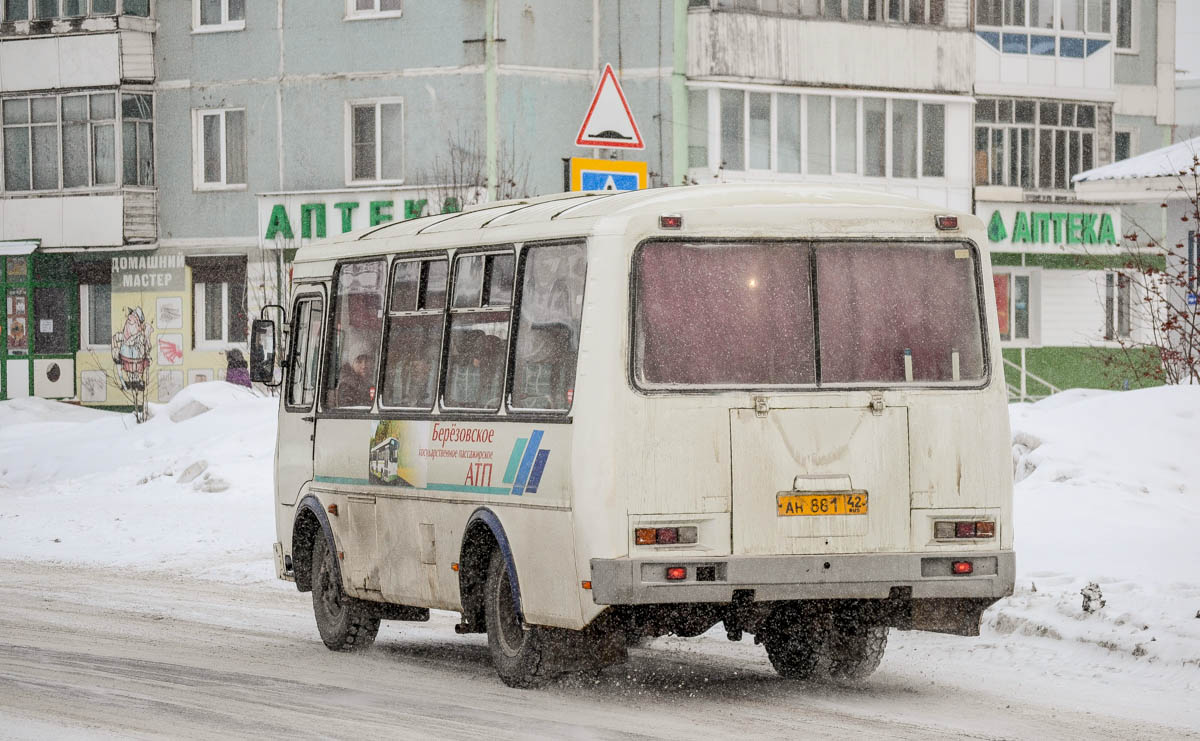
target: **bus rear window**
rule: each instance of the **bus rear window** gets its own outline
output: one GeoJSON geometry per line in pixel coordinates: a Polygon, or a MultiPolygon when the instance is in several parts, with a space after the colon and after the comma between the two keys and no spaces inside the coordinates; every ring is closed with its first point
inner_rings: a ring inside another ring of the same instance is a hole
{"type": "Polygon", "coordinates": [[[961,244],[809,243],[656,243],[644,244],[636,256],[634,373],[641,387],[688,386],[715,388],[927,383],[978,383],[986,374],[977,287],[977,268],[972,252],[961,244]],[[814,298],[812,275],[818,283],[814,298]]]}
{"type": "Polygon", "coordinates": [[[639,381],[646,384],[682,384],[708,386],[773,385],[799,385],[816,383],[812,309],[809,280],[809,251],[794,244],[713,244],[651,243],[639,250],[637,269],[637,349],[639,381]]]}
{"type": "Polygon", "coordinates": [[[820,246],[816,250],[820,332],[821,382],[827,384],[981,381],[985,374],[974,262],[971,251],[959,245],[936,245],[845,244],[820,246]]]}

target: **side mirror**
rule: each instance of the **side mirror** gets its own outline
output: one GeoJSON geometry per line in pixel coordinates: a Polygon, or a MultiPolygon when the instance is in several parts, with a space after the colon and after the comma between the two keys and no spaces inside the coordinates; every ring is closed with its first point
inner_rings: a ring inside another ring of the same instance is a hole
{"type": "Polygon", "coordinates": [[[277,330],[274,320],[253,320],[251,336],[249,369],[251,380],[269,386],[279,386],[282,382],[282,378],[276,379],[277,330]]]}

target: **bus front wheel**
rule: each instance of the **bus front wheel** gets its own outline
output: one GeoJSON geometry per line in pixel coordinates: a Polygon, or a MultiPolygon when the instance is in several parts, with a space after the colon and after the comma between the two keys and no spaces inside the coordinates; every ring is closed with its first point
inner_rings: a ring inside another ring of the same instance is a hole
{"type": "Polygon", "coordinates": [[[313,574],[312,579],[312,598],[317,627],[325,645],[332,650],[345,651],[364,650],[372,645],[379,629],[380,619],[372,614],[360,601],[345,594],[341,585],[334,552],[329,548],[325,537],[318,532],[313,542],[312,555],[313,574]]]}
{"type": "Polygon", "coordinates": [[[542,684],[550,678],[553,672],[550,666],[550,636],[547,628],[525,624],[518,613],[515,595],[504,558],[499,550],[493,550],[489,562],[485,588],[485,612],[489,650],[497,673],[506,685],[517,688],[528,688],[542,684]]]}

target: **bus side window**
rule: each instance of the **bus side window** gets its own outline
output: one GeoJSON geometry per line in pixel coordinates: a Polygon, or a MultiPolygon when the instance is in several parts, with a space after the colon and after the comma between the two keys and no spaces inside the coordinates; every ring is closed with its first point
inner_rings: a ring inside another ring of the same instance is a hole
{"type": "Polygon", "coordinates": [[[580,243],[535,246],[525,249],[522,258],[524,271],[520,294],[514,359],[513,382],[510,405],[514,409],[527,409],[567,411],[571,406],[578,353],[586,263],[586,244],[580,243]]]}
{"type": "Polygon", "coordinates": [[[381,406],[431,410],[435,397],[442,343],[448,263],[443,259],[396,261],[393,267],[385,348],[381,406]]]}
{"type": "Polygon", "coordinates": [[[455,259],[455,278],[450,316],[450,330],[443,407],[495,411],[499,409],[504,383],[515,262],[512,252],[497,254],[466,254],[455,259]]]}
{"type": "Polygon", "coordinates": [[[316,382],[317,354],[320,342],[322,319],[322,299],[315,297],[302,299],[297,303],[293,321],[291,357],[288,367],[289,378],[287,404],[291,406],[310,409],[315,398],[316,382]]]}
{"type": "Polygon", "coordinates": [[[386,264],[383,259],[342,264],[337,267],[333,305],[333,321],[327,350],[323,408],[370,408],[374,401],[378,350],[383,324],[386,264]]]}

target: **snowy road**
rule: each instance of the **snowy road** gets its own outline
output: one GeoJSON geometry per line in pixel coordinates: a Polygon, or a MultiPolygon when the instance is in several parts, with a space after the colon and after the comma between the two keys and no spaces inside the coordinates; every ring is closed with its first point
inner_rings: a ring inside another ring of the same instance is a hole
{"type": "Polygon", "coordinates": [[[1120,689],[1078,674],[1053,672],[1054,683],[1021,669],[1022,655],[997,663],[1009,649],[964,639],[895,632],[885,665],[865,687],[856,689],[786,682],[774,676],[759,647],[704,638],[688,641],[665,639],[632,652],[630,663],[595,678],[570,677],[537,691],[515,691],[502,685],[489,667],[483,636],[455,636],[451,614],[436,614],[428,624],[385,623],[375,649],[363,655],[332,654],[321,645],[312,622],[309,600],[289,585],[265,580],[239,586],[147,572],[132,573],[40,563],[0,561],[0,738],[186,737],[489,738],[747,737],[844,738],[862,734],[887,738],[1175,738],[1187,736],[1198,721],[1184,688],[1177,694],[1147,691],[1140,700],[1136,683],[1120,689]]]}

